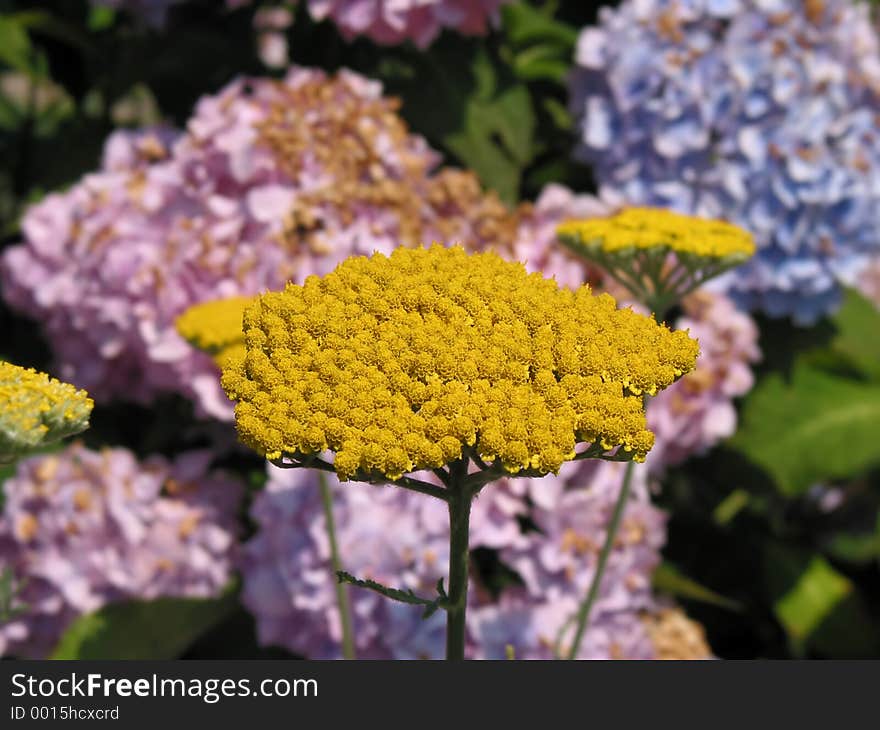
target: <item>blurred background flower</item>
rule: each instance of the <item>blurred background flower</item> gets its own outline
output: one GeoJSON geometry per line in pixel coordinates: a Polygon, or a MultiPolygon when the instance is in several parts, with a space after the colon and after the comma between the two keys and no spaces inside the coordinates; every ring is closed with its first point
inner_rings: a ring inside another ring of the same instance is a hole
{"type": "Polygon", "coordinates": [[[866,255],[879,249],[880,143],[875,120],[880,108],[880,62],[877,35],[866,4],[839,0],[817,2],[738,0],[730,2],[681,3],[676,0],[624,0],[617,9],[603,8],[598,26],[586,28],[578,39],[575,70],[571,78],[571,107],[580,122],[578,156],[592,164],[598,183],[624,195],[633,204],[660,206],[733,221],[755,234],[759,255],[730,274],[726,286],[741,304],[777,316],[791,316],[798,324],[811,324],[840,302],[840,282],[851,284],[866,255]]]}
{"type": "Polygon", "coordinates": [[[93,451],[76,444],[52,454],[24,459],[4,484],[5,502],[0,524],[0,564],[9,569],[22,590],[15,598],[24,612],[0,625],[0,656],[46,657],[75,616],[92,612],[112,602],[134,599],[147,600],[163,597],[210,597],[219,594],[230,582],[238,530],[236,519],[242,488],[235,480],[210,470],[211,452],[184,453],[172,462],[157,456],[141,462],[125,448],[93,451]]]}

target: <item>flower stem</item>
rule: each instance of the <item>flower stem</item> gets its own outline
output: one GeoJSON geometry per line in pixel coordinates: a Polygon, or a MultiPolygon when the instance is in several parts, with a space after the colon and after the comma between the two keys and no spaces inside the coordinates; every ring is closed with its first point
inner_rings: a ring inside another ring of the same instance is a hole
{"type": "Polygon", "coordinates": [[[452,484],[448,503],[450,522],[450,542],[447,622],[446,655],[447,660],[460,660],[464,659],[469,557],[469,520],[473,495],[471,491],[464,487],[459,479],[452,484]]]}
{"type": "Polygon", "coordinates": [[[635,463],[630,461],[626,467],[620,492],[608,527],[604,544],[600,553],[595,573],[586,598],[580,607],[577,616],[577,626],[575,636],[567,655],[567,659],[576,659],[588,622],[591,611],[598,595],[602,579],[621,521],[625,506],[628,501],[635,463]]]}
{"type": "MultiPolygon", "coordinates": [[[[356,659],[351,609],[347,584],[334,580],[342,631],[342,652],[345,659],[356,659]]],[[[318,478],[325,517],[326,529],[330,546],[333,575],[342,570],[342,566],[337,543],[331,491],[326,479],[322,473],[318,473],[318,478]]]]}

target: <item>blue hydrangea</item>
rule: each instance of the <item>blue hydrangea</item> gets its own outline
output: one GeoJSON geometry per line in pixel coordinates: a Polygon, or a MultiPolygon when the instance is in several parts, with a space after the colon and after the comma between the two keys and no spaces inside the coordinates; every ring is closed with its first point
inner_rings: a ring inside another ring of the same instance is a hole
{"type": "Polygon", "coordinates": [[[633,204],[665,206],[684,212],[728,219],[754,232],[760,251],[753,261],[728,275],[722,282],[742,305],[808,325],[833,308],[839,299],[840,284],[852,282],[869,253],[880,251],[880,52],[867,5],[849,0],[624,0],[618,8],[602,10],[598,27],[586,28],[580,36],[571,83],[573,109],[580,123],[579,157],[593,165],[599,186],[633,204]]]}

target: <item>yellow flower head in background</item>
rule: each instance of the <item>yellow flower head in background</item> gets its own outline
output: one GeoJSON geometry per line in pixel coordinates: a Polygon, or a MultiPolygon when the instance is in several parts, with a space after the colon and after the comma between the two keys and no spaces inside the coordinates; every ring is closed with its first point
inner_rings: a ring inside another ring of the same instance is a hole
{"type": "Polygon", "coordinates": [[[253,302],[254,297],[232,297],[232,298],[198,304],[191,307],[178,317],[175,323],[178,333],[192,345],[210,354],[214,359],[218,366],[222,367],[228,358],[244,355],[244,335],[242,324],[244,310],[253,302]]]}
{"type": "Polygon", "coordinates": [[[747,231],[724,221],[704,219],[675,213],[669,210],[650,208],[628,208],[612,217],[569,221],[560,225],[557,230],[559,236],[585,247],[595,247],[607,254],[613,254],[637,250],[663,248],[680,256],[743,262],[754,254],[755,248],[753,238],[747,231]]]}
{"type": "Polygon", "coordinates": [[[332,449],[340,478],[363,477],[396,480],[409,471],[440,468],[471,452],[511,473],[547,474],[575,456],[576,443],[600,444],[605,451],[619,447],[633,459],[642,460],[653,444],[653,435],[646,429],[642,393],[655,393],[694,368],[698,347],[684,332],[674,332],[629,309],[618,310],[611,295],[594,296],[586,286],[574,292],[491,253],[467,254],[462,248],[397,249],[390,255],[349,258],[324,278],[309,277],[303,286],[289,284],[285,291],[262,294],[244,312],[246,357],[227,362],[221,382],[229,397],[236,401],[236,422],[241,441],[273,460],[285,455],[300,458],[332,449]]]}
{"type": "Polygon", "coordinates": [[[655,208],[629,208],[611,217],[568,221],[557,227],[557,235],[560,241],[576,253],[597,264],[632,293],[635,298],[660,313],[710,279],[750,258],[755,252],[754,240],[750,233],[725,221],[704,219],[655,208]]]}
{"type": "Polygon", "coordinates": [[[0,461],[8,461],[46,444],[80,432],[86,429],[94,403],[85,392],[36,370],[23,368],[0,360],[0,461]]]}

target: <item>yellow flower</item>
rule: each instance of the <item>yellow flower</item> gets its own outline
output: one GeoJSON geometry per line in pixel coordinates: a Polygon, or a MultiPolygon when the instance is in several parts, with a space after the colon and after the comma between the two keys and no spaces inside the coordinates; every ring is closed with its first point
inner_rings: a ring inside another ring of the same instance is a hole
{"type": "Polygon", "coordinates": [[[568,221],[557,227],[557,235],[560,241],[575,252],[599,265],[638,301],[648,306],[660,317],[673,305],[705,282],[726,270],[742,263],[754,254],[755,246],[750,233],[727,222],[682,215],[667,210],[650,208],[629,208],[611,217],[568,221]]]}
{"type": "Polygon", "coordinates": [[[53,441],[78,433],[86,429],[93,404],[87,393],[33,369],[26,369],[0,360],[0,461],[6,461],[53,441]]]}
{"type": "Polygon", "coordinates": [[[410,471],[439,468],[460,458],[466,448],[510,472],[555,473],[565,461],[574,458],[577,443],[600,443],[605,450],[619,447],[639,461],[653,445],[653,436],[646,428],[641,393],[655,393],[694,367],[698,346],[685,332],[674,332],[629,309],[618,310],[611,295],[593,296],[587,286],[572,292],[492,253],[468,255],[462,248],[397,249],[390,255],[349,258],[324,278],[309,277],[303,286],[289,284],[285,291],[262,294],[244,312],[246,355],[225,365],[221,383],[231,399],[236,400],[236,421],[241,441],[273,460],[285,455],[301,458],[328,450],[335,452],[335,468],[341,479],[363,476],[395,480],[410,471]]]}
{"type": "Polygon", "coordinates": [[[702,258],[744,261],[755,253],[754,239],[748,232],[727,222],[678,214],[668,210],[651,208],[629,208],[611,217],[568,221],[560,225],[556,230],[559,236],[576,245],[588,248],[597,248],[608,254],[647,249],[662,248],[682,256],[690,256],[702,258]]]}
{"type": "Polygon", "coordinates": [[[179,334],[194,346],[211,354],[218,366],[222,367],[227,358],[244,356],[244,333],[242,329],[243,311],[253,302],[253,297],[233,297],[231,298],[194,305],[177,318],[175,324],[179,334]]]}

